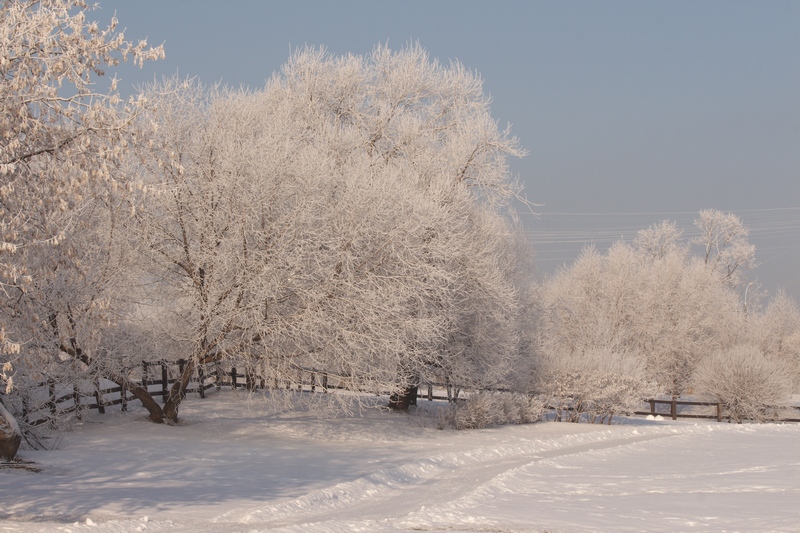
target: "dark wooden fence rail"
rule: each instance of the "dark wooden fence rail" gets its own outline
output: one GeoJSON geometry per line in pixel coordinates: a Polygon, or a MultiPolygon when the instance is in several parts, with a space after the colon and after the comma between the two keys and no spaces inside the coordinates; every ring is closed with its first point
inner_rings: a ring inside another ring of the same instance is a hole
{"type": "MultiPolygon", "coordinates": [[[[79,420],[82,411],[88,409],[104,414],[106,407],[119,405],[122,411],[127,411],[128,403],[137,400],[124,384],[121,386],[107,380],[101,385],[100,380],[67,386],[56,383],[53,379],[39,385],[46,393],[46,400],[40,405],[23,404],[23,419],[28,425],[37,426],[53,420],[55,416],[74,413],[79,420]]],[[[155,397],[164,397],[183,369],[185,361],[173,363],[160,361],[156,362],[143,362],[141,370],[141,379],[135,381],[147,388],[148,392],[155,397]],[[170,367],[177,367],[178,373],[170,373],[170,367]]],[[[209,382],[203,370],[198,371],[198,379],[192,379],[186,392],[197,393],[203,398],[206,391],[215,386],[213,382],[209,382]]]]}
{"type": "MultiPolygon", "coordinates": [[[[107,381],[111,385],[102,387],[99,381],[88,384],[64,386],[50,380],[41,385],[43,402],[36,406],[23,404],[23,419],[28,425],[37,426],[54,420],[56,416],[73,413],[80,419],[82,410],[91,409],[104,415],[106,407],[119,406],[122,411],[127,411],[129,402],[137,400],[127,388],[107,381]]],[[[265,378],[252,372],[235,367],[226,370],[217,362],[198,367],[187,389],[187,393],[195,393],[204,399],[207,391],[225,388],[236,390],[241,388],[250,391],[269,388],[292,390],[314,393],[346,388],[325,372],[298,368],[297,379],[291,383],[266,382],[265,378]]],[[[650,406],[649,411],[635,411],[635,415],[664,415],[676,420],[680,418],[713,419],[721,421],[725,418],[723,406],[718,402],[709,402],[649,399],[645,402],[650,406]],[[713,407],[713,413],[686,412],[683,407],[713,407]],[[660,410],[658,406],[668,406],[668,411],[660,410]]],[[[142,362],[140,384],[145,387],[152,396],[164,398],[172,385],[183,372],[186,360],[173,361],[142,362]]],[[[459,396],[452,386],[428,384],[418,389],[417,399],[455,401],[459,396]]],[[[800,422],[800,418],[790,418],[781,420],[787,422],[800,422]]]]}
{"type": "MultiPolygon", "coordinates": [[[[650,407],[650,411],[635,411],[634,415],[664,415],[669,416],[673,421],[679,418],[696,419],[713,419],[720,422],[724,419],[731,419],[723,413],[725,412],[720,402],[710,402],[671,400],[661,400],[651,399],[646,401],[650,407]],[[714,414],[692,413],[683,412],[680,408],[685,406],[688,407],[698,406],[714,408],[714,414]],[[665,406],[669,406],[669,412],[659,411],[657,406],[665,406]]],[[[783,418],[778,421],[785,422],[800,422],[800,418],[783,418]]],[[[799,406],[792,406],[796,410],[800,410],[799,406]]]]}
{"type": "Polygon", "coordinates": [[[670,416],[674,421],[678,418],[715,419],[722,422],[723,416],[723,411],[721,403],[717,402],[707,402],[670,400],[659,400],[651,399],[646,402],[650,404],[650,411],[637,411],[633,414],[642,415],[665,415],[670,416]],[[701,414],[680,412],[679,407],[683,406],[695,406],[714,407],[715,414],[701,414]],[[658,405],[669,405],[669,412],[662,412],[657,410],[658,405]]]}
{"type": "MultiPolygon", "coordinates": [[[[99,381],[68,386],[57,384],[53,379],[39,385],[43,402],[37,405],[30,405],[27,401],[23,406],[23,419],[28,425],[36,426],[52,421],[56,415],[74,413],[80,419],[82,410],[91,409],[104,415],[106,407],[119,405],[122,411],[127,411],[128,403],[137,400],[124,384],[121,386],[107,380],[102,387],[99,381]]],[[[198,367],[187,389],[187,393],[196,393],[204,399],[207,391],[225,388],[253,391],[266,388],[325,393],[332,389],[345,389],[342,385],[330,379],[327,373],[312,370],[298,369],[297,381],[290,383],[266,382],[265,378],[251,372],[233,367],[225,369],[216,362],[198,367]]],[[[141,379],[133,380],[145,387],[152,396],[161,397],[163,402],[171,387],[183,372],[187,361],[179,360],[175,362],[159,361],[141,363],[141,379]]]]}

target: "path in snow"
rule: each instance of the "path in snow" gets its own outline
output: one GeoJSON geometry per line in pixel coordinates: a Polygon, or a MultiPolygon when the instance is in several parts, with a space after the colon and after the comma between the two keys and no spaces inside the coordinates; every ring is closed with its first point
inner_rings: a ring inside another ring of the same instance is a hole
{"type": "Polygon", "coordinates": [[[608,438],[614,432],[601,432],[512,445],[484,446],[411,462],[396,468],[382,470],[354,481],[315,491],[303,496],[247,512],[240,521],[271,529],[280,526],[331,528],[340,521],[351,527],[353,517],[368,521],[378,521],[388,527],[434,504],[438,507],[460,499],[469,488],[488,484],[503,474],[540,461],[668,437],[673,434],[660,431],[655,434],[642,435],[634,434],[619,438],[608,438]]]}

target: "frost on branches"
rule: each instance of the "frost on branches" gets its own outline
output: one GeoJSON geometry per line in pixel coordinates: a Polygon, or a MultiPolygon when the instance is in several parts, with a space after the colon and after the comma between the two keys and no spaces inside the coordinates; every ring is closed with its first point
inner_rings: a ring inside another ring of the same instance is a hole
{"type": "Polygon", "coordinates": [[[762,420],[775,413],[778,405],[788,400],[790,390],[796,391],[800,377],[800,311],[785,294],[778,294],[763,312],[741,300],[748,296],[742,289],[744,270],[754,265],[754,248],[746,240],[747,230],[736,216],[713,210],[703,210],[696,222],[700,235],[688,242],[674,223],[666,221],[641,231],[632,243],[617,242],[604,254],[588,247],[570,268],[565,268],[540,288],[539,318],[535,327],[539,340],[532,388],[545,396],[563,420],[602,419],[605,413],[624,412],[648,395],[662,394],[674,399],[695,393],[713,401],[721,401],[732,418],[762,420]],[[691,244],[700,245],[700,254],[693,255],[691,244]]]}
{"type": "Polygon", "coordinates": [[[66,366],[61,356],[91,364],[83,341],[95,336],[106,283],[115,270],[112,264],[101,265],[97,258],[109,255],[98,247],[114,232],[110,225],[119,202],[109,194],[121,184],[116,171],[126,146],[133,140],[129,135],[132,120],[141,108],[142,101],[121,102],[113,79],[109,93],[98,93],[94,81],[119,62],[130,59],[138,63],[164,55],[160,47],[151,48],[143,41],[133,45],[116,28],[116,19],[104,28],[86,19],[90,9],[80,0],[9,1],[0,5],[0,172],[3,181],[0,187],[0,320],[1,362],[13,365],[3,378],[14,375],[17,389],[52,373],[62,375],[66,366]],[[83,240],[83,232],[101,220],[104,238],[83,240]]]}
{"type": "Polygon", "coordinates": [[[728,350],[715,352],[699,364],[694,376],[694,382],[697,389],[721,402],[727,415],[740,424],[743,420],[763,421],[778,418],[792,391],[793,376],[785,361],[767,355],[753,345],[740,345],[728,350]]]}
{"type": "Polygon", "coordinates": [[[172,79],[152,88],[154,111],[145,116],[151,147],[140,147],[138,160],[130,166],[148,189],[147,201],[137,213],[131,236],[145,252],[142,277],[152,281],[141,298],[154,304],[137,316],[174,351],[166,355],[190,360],[162,412],[150,413],[153,421],[175,420],[183,390],[196,364],[225,359],[274,383],[292,383],[300,368],[326,372],[348,390],[394,393],[396,407],[405,408],[422,376],[470,385],[497,383],[509,374],[519,353],[517,243],[508,205],[520,190],[509,177],[506,157],[523,155],[515,140],[492,121],[479,78],[456,63],[446,67],[432,61],[419,46],[396,52],[379,46],[370,56],[332,57],[322,50],[299,50],[261,92],[247,92],[205,88],[172,79]]]}

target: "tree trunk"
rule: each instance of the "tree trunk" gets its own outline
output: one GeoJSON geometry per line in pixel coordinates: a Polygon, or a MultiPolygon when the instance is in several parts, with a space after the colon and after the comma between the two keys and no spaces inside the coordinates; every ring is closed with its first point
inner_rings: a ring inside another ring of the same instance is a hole
{"type": "Polygon", "coordinates": [[[402,392],[393,394],[391,395],[388,407],[398,411],[407,411],[410,405],[416,405],[418,390],[418,385],[408,385],[402,392]]]}
{"type": "Polygon", "coordinates": [[[15,418],[8,412],[0,400],[0,459],[7,460],[14,460],[21,443],[22,436],[15,418]]]}
{"type": "MultiPolygon", "coordinates": [[[[111,379],[121,386],[123,382],[127,383],[127,386],[130,391],[142,404],[149,412],[149,420],[155,423],[164,423],[164,411],[144,386],[139,385],[121,380],[111,379]]],[[[143,376],[143,380],[144,382],[147,376],[143,376]]]]}
{"type": "Polygon", "coordinates": [[[197,365],[196,358],[192,357],[184,367],[180,377],[173,385],[170,390],[167,398],[164,404],[164,412],[165,422],[169,424],[174,424],[178,422],[178,412],[181,401],[185,398],[189,383],[197,365]]]}

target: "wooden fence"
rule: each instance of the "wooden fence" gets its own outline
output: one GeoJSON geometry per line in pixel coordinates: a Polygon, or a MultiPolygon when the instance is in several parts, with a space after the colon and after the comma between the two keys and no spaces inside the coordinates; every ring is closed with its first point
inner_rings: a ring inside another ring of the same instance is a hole
{"type": "MultiPolygon", "coordinates": [[[[129,403],[137,400],[126,386],[103,380],[65,386],[51,380],[40,385],[39,397],[43,400],[36,405],[23,403],[23,422],[34,427],[54,420],[56,416],[73,413],[80,419],[82,410],[91,409],[104,415],[106,407],[119,406],[122,411],[127,411],[129,403]]],[[[187,389],[187,393],[197,394],[204,399],[207,391],[225,388],[235,390],[240,388],[252,391],[266,388],[291,390],[313,393],[345,388],[336,379],[321,371],[298,369],[297,379],[290,383],[267,382],[264,378],[253,373],[232,367],[226,370],[217,362],[198,367],[187,389]]],[[[719,402],[710,402],[650,399],[645,402],[650,406],[649,411],[635,411],[635,416],[660,415],[676,420],[680,418],[713,419],[719,421],[726,419],[723,407],[719,402]],[[710,412],[696,413],[697,406],[709,408],[710,412]]],[[[170,388],[184,371],[186,360],[174,362],[160,361],[142,363],[140,380],[136,380],[154,397],[161,397],[163,402],[170,388]]],[[[456,401],[460,392],[453,386],[428,384],[419,388],[415,399],[456,401]]],[[[800,418],[789,418],[780,420],[786,422],[800,422],[800,418]]]]}
{"type": "Polygon", "coordinates": [[[633,414],[640,415],[667,415],[673,420],[680,418],[715,419],[722,422],[723,414],[722,404],[718,402],[707,402],[670,400],[659,400],[651,399],[646,402],[650,404],[650,411],[637,411],[633,414]],[[678,407],[693,406],[713,407],[715,412],[712,414],[702,414],[682,412],[678,407]],[[669,406],[669,412],[666,413],[657,409],[658,405],[665,405],[669,406]]]}
{"type": "MultiPolygon", "coordinates": [[[[104,414],[107,407],[119,405],[122,411],[127,411],[129,402],[138,401],[125,384],[120,385],[108,380],[99,380],[66,386],[49,379],[38,386],[35,396],[40,400],[33,405],[30,398],[23,400],[23,422],[32,426],[37,426],[53,420],[58,416],[73,413],[80,419],[82,410],[91,409],[104,414]]],[[[297,369],[297,379],[290,383],[266,382],[265,378],[237,367],[224,368],[218,362],[198,366],[187,388],[187,393],[197,394],[204,399],[208,390],[233,389],[244,389],[254,391],[267,388],[326,393],[330,390],[346,388],[326,373],[312,370],[297,369]]],[[[185,360],[172,361],[142,362],[140,379],[132,381],[146,388],[151,396],[162,399],[163,404],[171,387],[183,372],[186,364],[185,360]]],[[[441,399],[430,392],[430,399],[441,399]]]]}
{"type": "MultiPolygon", "coordinates": [[[[672,400],[661,400],[651,399],[646,401],[650,407],[650,411],[635,411],[634,415],[654,416],[658,415],[667,416],[674,420],[679,418],[696,419],[713,419],[719,422],[731,418],[724,414],[724,410],[721,402],[711,402],[672,400]],[[713,413],[706,413],[686,412],[682,407],[688,407],[691,409],[698,406],[713,408],[713,413]],[[668,406],[668,412],[660,411],[657,406],[668,406]]],[[[783,418],[778,421],[785,422],[800,422],[800,418],[783,418]]],[[[800,410],[800,407],[792,407],[796,410],[800,410]]]]}

